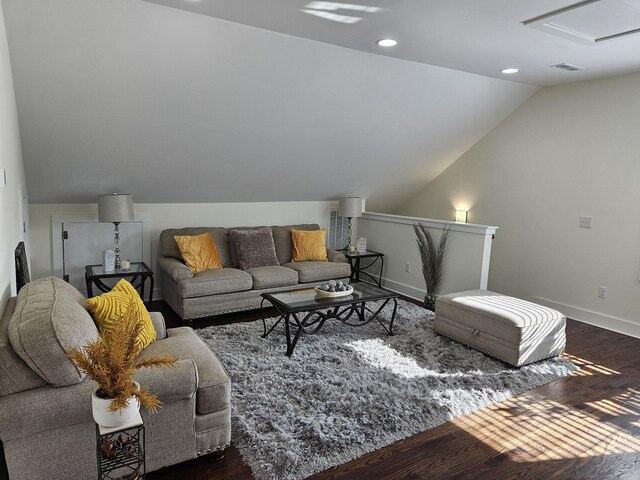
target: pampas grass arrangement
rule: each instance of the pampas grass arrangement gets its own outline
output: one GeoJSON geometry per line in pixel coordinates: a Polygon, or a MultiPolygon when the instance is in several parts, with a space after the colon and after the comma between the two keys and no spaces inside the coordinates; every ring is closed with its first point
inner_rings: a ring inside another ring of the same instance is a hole
{"type": "Polygon", "coordinates": [[[428,229],[422,224],[413,225],[416,236],[422,262],[422,268],[423,274],[426,284],[427,294],[424,301],[427,309],[435,312],[435,303],[442,279],[444,275],[447,242],[449,237],[452,225],[448,224],[443,226],[442,233],[438,247],[436,248],[432,237],[428,229]]]}
{"type": "Polygon", "coordinates": [[[132,301],[124,315],[122,315],[112,334],[108,335],[100,334],[97,340],[89,343],[81,348],[71,350],[68,355],[77,367],[98,384],[97,396],[101,398],[112,398],[109,411],[116,412],[127,407],[130,399],[135,396],[143,406],[150,412],[155,412],[163,404],[156,396],[143,387],[138,388],[134,381],[135,371],[141,368],[160,367],[174,367],[178,359],[166,356],[155,356],[136,360],[138,352],[136,348],[136,343],[143,326],[137,311],[141,307],[132,301]]]}

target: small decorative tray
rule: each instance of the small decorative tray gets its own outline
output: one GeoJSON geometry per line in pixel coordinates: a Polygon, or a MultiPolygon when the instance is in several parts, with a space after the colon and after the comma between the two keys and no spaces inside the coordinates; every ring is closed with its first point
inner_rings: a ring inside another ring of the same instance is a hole
{"type": "Polygon", "coordinates": [[[338,297],[345,296],[349,295],[353,293],[353,288],[349,284],[346,291],[340,291],[332,292],[326,291],[319,289],[316,285],[315,289],[316,293],[320,296],[327,297],[338,297]]]}

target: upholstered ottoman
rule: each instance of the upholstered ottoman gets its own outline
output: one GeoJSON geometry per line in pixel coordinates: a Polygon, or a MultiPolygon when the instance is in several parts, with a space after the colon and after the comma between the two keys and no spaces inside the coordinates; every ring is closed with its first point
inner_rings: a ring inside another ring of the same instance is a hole
{"type": "Polygon", "coordinates": [[[566,320],[563,314],[553,309],[515,298],[485,290],[473,290],[440,296],[436,303],[435,331],[517,367],[563,353],[565,346],[565,330],[566,320]]]}

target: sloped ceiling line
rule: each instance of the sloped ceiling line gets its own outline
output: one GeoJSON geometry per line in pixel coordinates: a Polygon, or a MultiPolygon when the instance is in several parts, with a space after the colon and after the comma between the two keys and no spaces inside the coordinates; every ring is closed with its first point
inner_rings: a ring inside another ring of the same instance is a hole
{"type": "Polygon", "coordinates": [[[140,1],[120,0],[3,0],[19,115],[28,190],[31,203],[92,203],[99,192],[130,191],[140,203],[226,202],[330,200],[350,193],[368,198],[368,209],[389,211],[400,204],[447,167],[533,93],[536,87],[381,56],[263,30],[140,1]]]}

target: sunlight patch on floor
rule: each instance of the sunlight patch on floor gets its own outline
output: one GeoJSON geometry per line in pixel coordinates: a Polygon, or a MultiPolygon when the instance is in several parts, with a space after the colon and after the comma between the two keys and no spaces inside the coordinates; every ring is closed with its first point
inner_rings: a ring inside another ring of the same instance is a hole
{"type": "Polygon", "coordinates": [[[564,352],[562,357],[570,361],[579,367],[581,369],[572,373],[572,376],[581,376],[604,375],[619,375],[621,372],[594,363],[576,356],[564,352]]]}
{"type": "Polygon", "coordinates": [[[585,403],[580,409],[565,405],[555,400],[539,400],[535,398],[514,398],[467,416],[453,419],[452,423],[475,435],[483,442],[498,452],[508,454],[514,461],[523,462],[544,461],[591,457],[604,455],[637,454],[640,450],[640,438],[634,436],[640,417],[640,392],[630,388],[622,394],[585,403]]]}

